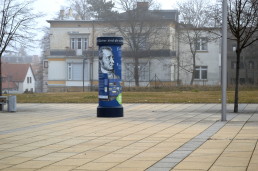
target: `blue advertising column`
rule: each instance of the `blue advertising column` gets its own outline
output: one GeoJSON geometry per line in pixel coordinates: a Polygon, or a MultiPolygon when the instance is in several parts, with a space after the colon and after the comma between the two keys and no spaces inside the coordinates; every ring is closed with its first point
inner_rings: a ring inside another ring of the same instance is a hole
{"type": "Polygon", "coordinates": [[[99,105],[97,109],[97,117],[123,117],[122,96],[121,75],[122,77],[121,70],[122,70],[121,65],[121,47],[123,44],[123,37],[97,37],[97,44],[99,47],[99,97],[98,95],[99,101],[99,105]]]}

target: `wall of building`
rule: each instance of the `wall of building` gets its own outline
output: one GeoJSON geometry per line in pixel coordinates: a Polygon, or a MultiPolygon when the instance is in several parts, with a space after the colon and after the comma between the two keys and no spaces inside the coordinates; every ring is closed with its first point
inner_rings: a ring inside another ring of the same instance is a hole
{"type": "MultiPolygon", "coordinates": [[[[221,68],[220,59],[220,39],[214,39],[207,42],[208,49],[207,50],[199,51],[196,52],[196,62],[195,66],[202,66],[207,67],[207,79],[195,79],[193,84],[202,85],[219,85],[220,83],[220,66],[221,68]]],[[[190,50],[190,48],[189,43],[188,43],[181,41],[179,46],[180,46],[179,58],[180,60],[180,79],[183,85],[189,85],[192,77],[193,67],[193,59],[192,61],[193,56],[190,50]]],[[[207,34],[204,34],[203,37],[208,36],[207,34]]]]}
{"type": "Polygon", "coordinates": [[[33,92],[35,92],[35,80],[31,67],[29,67],[27,74],[24,81],[22,85],[22,89],[18,91],[22,91],[19,93],[22,93],[26,91],[27,90],[33,92]]]}

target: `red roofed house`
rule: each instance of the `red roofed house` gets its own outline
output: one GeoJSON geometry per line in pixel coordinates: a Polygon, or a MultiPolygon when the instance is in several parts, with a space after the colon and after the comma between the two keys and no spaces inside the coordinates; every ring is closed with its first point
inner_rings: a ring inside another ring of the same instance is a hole
{"type": "Polygon", "coordinates": [[[34,92],[35,90],[35,78],[30,64],[12,64],[2,63],[2,85],[3,93],[7,92],[8,93],[22,93],[26,91],[29,91],[34,92]]]}

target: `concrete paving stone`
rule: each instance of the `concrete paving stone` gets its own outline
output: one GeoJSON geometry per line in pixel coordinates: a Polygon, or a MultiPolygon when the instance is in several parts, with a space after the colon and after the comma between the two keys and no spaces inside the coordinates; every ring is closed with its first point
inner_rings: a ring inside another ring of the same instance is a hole
{"type": "Polygon", "coordinates": [[[118,168],[143,168],[147,169],[148,168],[154,164],[155,164],[156,161],[152,161],[148,160],[149,161],[145,160],[147,161],[138,161],[132,160],[128,160],[124,162],[119,164],[120,165],[115,166],[118,168]]]}
{"type": "Polygon", "coordinates": [[[183,161],[181,162],[173,168],[176,169],[184,169],[182,170],[187,169],[185,170],[189,169],[196,170],[194,169],[201,170],[208,170],[212,165],[212,163],[206,162],[189,162],[183,161]]]}
{"type": "Polygon", "coordinates": [[[47,155],[40,157],[34,159],[37,160],[41,160],[45,161],[43,160],[47,161],[49,160],[50,161],[58,161],[68,158],[77,154],[78,153],[50,153],[52,154],[47,154],[47,155]]]}
{"type": "Polygon", "coordinates": [[[203,149],[222,149],[226,148],[231,141],[229,140],[225,140],[209,139],[211,140],[207,140],[205,143],[204,142],[200,148],[203,149]]]}
{"type": "Polygon", "coordinates": [[[208,170],[211,171],[246,171],[247,168],[245,167],[235,167],[237,166],[229,167],[217,166],[213,166],[208,170]]]}
{"type": "Polygon", "coordinates": [[[250,157],[243,158],[235,157],[223,157],[223,156],[219,158],[214,164],[216,166],[220,166],[231,167],[236,166],[243,167],[247,167],[250,159],[250,157]]]}
{"type": "Polygon", "coordinates": [[[250,163],[255,164],[257,164],[258,162],[258,154],[253,154],[251,158],[251,159],[250,163]]]}
{"type": "Polygon", "coordinates": [[[52,165],[48,166],[47,166],[37,170],[38,171],[69,171],[74,169],[75,168],[77,167],[75,166],[66,166],[68,165],[63,166],[52,165]]]}
{"type": "Polygon", "coordinates": [[[102,170],[107,170],[112,168],[117,165],[119,164],[117,163],[108,163],[104,162],[106,163],[101,163],[91,162],[76,168],[76,169],[81,170],[85,170],[83,169],[88,170],[93,170],[91,171],[95,170],[99,170],[97,171],[102,170]]]}
{"type": "Polygon", "coordinates": [[[171,157],[173,158],[167,157],[164,158],[158,162],[165,163],[169,163],[169,162],[173,163],[177,163],[181,161],[183,159],[179,158],[177,158],[171,157]]]}
{"type": "Polygon", "coordinates": [[[14,165],[8,164],[2,164],[1,162],[0,167],[0,169],[5,169],[13,166],[14,165]]]}
{"type": "Polygon", "coordinates": [[[4,151],[0,151],[0,160],[5,158],[13,156],[18,154],[21,152],[4,151]]]}
{"type": "Polygon", "coordinates": [[[61,161],[54,163],[53,164],[53,165],[64,166],[80,166],[92,161],[92,159],[77,159],[67,158],[69,159],[65,159],[61,161]]]}
{"type": "Polygon", "coordinates": [[[102,157],[95,160],[94,161],[94,162],[107,163],[111,162],[112,163],[120,163],[125,161],[132,157],[132,155],[128,155],[122,154],[124,155],[118,154],[111,153],[113,154],[109,154],[107,155],[102,157]]]}
{"type": "Polygon", "coordinates": [[[189,156],[182,161],[187,162],[198,162],[196,163],[200,162],[209,163],[214,163],[219,156],[217,155],[213,155],[209,156],[211,155],[203,156],[197,156],[191,155],[189,156]]]}
{"type": "Polygon", "coordinates": [[[130,148],[125,147],[125,148],[120,149],[114,152],[116,154],[127,154],[136,155],[142,152],[143,150],[142,149],[138,149],[130,148]]]}
{"type": "MultiPolygon", "coordinates": [[[[120,167],[118,168],[117,167],[109,169],[109,171],[143,171],[146,169],[144,168],[139,168],[141,167],[137,168],[131,168],[123,167],[125,168],[120,167]]],[[[81,171],[83,170],[79,170],[77,171],[81,171]]]]}
{"type": "Polygon", "coordinates": [[[183,158],[187,156],[193,152],[191,151],[179,151],[181,150],[170,153],[172,154],[167,155],[167,157],[171,158],[175,157],[173,158],[183,158]]]}
{"type": "Polygon", "coordinates": [[[107,152],[103,152],[90,150],[79,154],[74,155],[68,158],[75,159],[89,159],[93,160],[99,158],[108,154],[107,152]]]}
{"type": "Polygon", "coordinates": [[[257,171],[258,165],[258,163],[250,163],[247,169],[247,171],[257,171]]]}
{"type": "Polygon", "coordinates": [[[4,171],[34,171],[38,169],[32,169],[24,168],[26,169],[20,168],[5,168],[4,171]]]}
{"type": "Polygon", "coordinates": [[[196,151],[194,151],[200,155],[202,154],[203,155],[213,155],[214,154],[215,155],[220,154],[225,150],[220,148],[211,149],[207,150],[208,149],[204,149],[200,147],[201,148],[196,149],[196,151]]]}
{"type": "Polygon", "coordinates": [[[0,160],[0,165],[3,164],[8,164],[13,165],[22,163],[33,159],[34,158],[19,157],[13,156],[11,157],[10,157],[0,160]]]}
{"type": "MultiPolygon", "coordinates": [[[[4,120],[0,114],[0,146],[3,145],[0,149],[0,158],[4,156],[0,161],[0,166],[5,165],[9,166],[8,162],[14,164],[23,164],[30,161],[39,161],[44,158],[43,162],[51,162],[54,164],[48,165],[40,169],[49,170],[74,170],[81,171],[90,169],[81,167],[91,163],[92,168],[96,169],[99,164],[104,166],[106,163],[117,164],[108,169],[115,171],[138,170],[153,169],[156,164],[168,165],[172,163],[177,163],[176,167],[170,166],[167,168],[155,168],[158,169],[174,170],[178,167],[182,170],[202,169],[207,170],[207,165],[211,165],[218,159],[211,168],[242,169],[242,166],[234,167],[245,163],[247,168],[248,162],[241,160],[249,157],[250,162],[249,166],[255,167],[256,154],[258,155],[257,141],[258,119],[257,105],[253,104],[248,104],[242,105],[241,110],[239,114],[227,114],[228,122],[219,122],[220,118],[220,104],[124,104],[126,115],[122,118],[96,118],[96,104],[18,104],[20,111],[13,115],[11,120],[7,113],[4,120]],[[238,162],[236,166],[232,161],[228,163],[230,167],[215,165],[224,160],[229,158],[238,162]],[[30,155],[33,157],[24,161],[16,155],[30,155]],[[183,167],[186,163],[192,166],[184,169],[183,167]],[[17,157],[17,162],[11,159],[12,157],[17,157]],[[42,157],[33,158],[40,154],[42,157]],[[246,111],[250,113],[244,113],[240,113],[246,111]],[[254,150],[253,157],[251,155],[254,150]]],[[[233,104],[228,106],[233,109],[233,104]]]]}
{"type": "Polygon", "coordinates": [[[32,169],[36,169],[43,168],[41,167],[47,166],[55,162],[51,161],[40,161],[30,160],[32,161],[23,162],[25,163],[18,164],[12,167],[15,168],[22,168],[27,169],[25,168],[32,169]]]}
{"type": "Polygon", "coordinates": [[[34,158],[42,156],[49,154],[53,152],[53,150],[48,150],[38,149],[34,149],[36,150],[26,151],[28,152],[23,152],[15,156],[20,157],[27,157],[34,158]]]}
{"type": "Polygon", "coordinates": [[[153,167],[146,170],[147,171],[170,171],[170,168],[161,168],[153,167]]]}
{"type": "MultiPolygon", "coordinates": [[[[181,170],[177,169],[172,169],[169,171],[194,171],[191,169],[179,169],[181,170]]],[[[205,171],[201,169],[200,170],[198,169],[193,170],[196,171],[205,171]]]]}
{"type": "Polygon", "coordinates": [[[174,167],[179,163],[168,162],[160,161],[154,165],[152,166],[155,168],[168,168],[169,169],[174,167]]]}
{"type": "Polygon", "coordinates": [[[161,157],[154,156],[144,157],[136,155],[137,156],[135,156],[131,158],[130,159],[130,160],[139,161],[158,161],[162,159],[161,157]]]}
{"type": "Polygon", "coordinates": [[[252,155],[252,151],[246,151],[248,152],[245,151],[241,152],[243,151],[238,152],[240,151],[232,151],[228,152],[226,151],[222,153],[221,157],[225,157],[240,158],[250,158],[252,155]]]}

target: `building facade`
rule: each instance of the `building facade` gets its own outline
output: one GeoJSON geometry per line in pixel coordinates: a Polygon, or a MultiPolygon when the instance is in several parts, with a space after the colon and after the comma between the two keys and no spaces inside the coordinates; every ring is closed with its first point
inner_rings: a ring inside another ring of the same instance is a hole
{"type": "Polygon", "coordinates": [[[216,28],[207,28],[191,29],[191,28],[187,30],[183,29],[178,32],[182,35],[179,40],[179,69],[178,67],[179,72],[180,80],[184,85],[188,85],[192,82],[193,85],[220,85],[221,73],[221,40],[219,36],[220,34],[220,30],[216,28]]]}
{"type": "MultiPolygon", "coordinates": [[[[116,29],[111,27],[106,21],[92,21],[70,20],[49,20],[50,26],[50,54],[44,62],[44,67],[47,68],[47,83],[48,91],[81,91],[84,85],[86,89],[95,89],[98,84],[98,66],[99,62],[98,57],[98,48],[96,45],[96,38],[102,36],[122,36],[116,29]]],[[[163,23],[167,34],[164,34],[167,44],[165,48],[163,47],[153,46],[150,50],[143,49],[139,55],[138,60],[139,78],[140,86],[148,86],[152,84],[151,82],[157,79],[170,83],[172,78],[171,75],[172,73],[171,68],[173,60],[176,56],[176,42],[174,37],[176,21],[178,12],[173,10],[166,10],[164,11],[154,12],[161,16],[166,17],[166,14],[174,14],[173,19],[165,19],[163,23]]],[[[130,51],[129,45],[125,42],[122,48],[122,65],[123,81],[125,86],[135,86],[134,70],[135,64],[134,57],[130,51]]]]}
{"type": "MultiPolygon", "coordinates": [[[[191,68],[190,62],[188,68],[183,67],[189,59],[189,47],[178,40],[178,11],[174,10],[160,10],[149,12],[159,18],[159,26],[156,26],[161,30],[158,37],[160,43],[151,46],[145,41],[140,48],[144,48],[137,54],[131,53],[130,44],[125,41],[122,47],[122,78],[124,86],[136,86],[135,67],[138,67],[138,76],[139,86],[170,86],[175,85],[178,80],[183,84],[190,84],[190,80],[191,72],[195,71],[195,75],[194,84],[209,85],[216,85],[220,84],[220,40],[205,42],[205,36],[199,39],[199,48],[196,57],[196,65],[195,69],[191,68]]],[[[120,32],[107,21],[103,20],[92,20],[88,21],[76,20],[67,20],[63,19],[49,20],[50,28],[50,52],[44,62],[45,73],[47,81],[43,84],[47,87],[47,91],[82,91],[82,89],[91,90],[96,89],[98,85],[98,48],[96,44],[97,37],[106,36],[123,36],[120,32]]]]}

